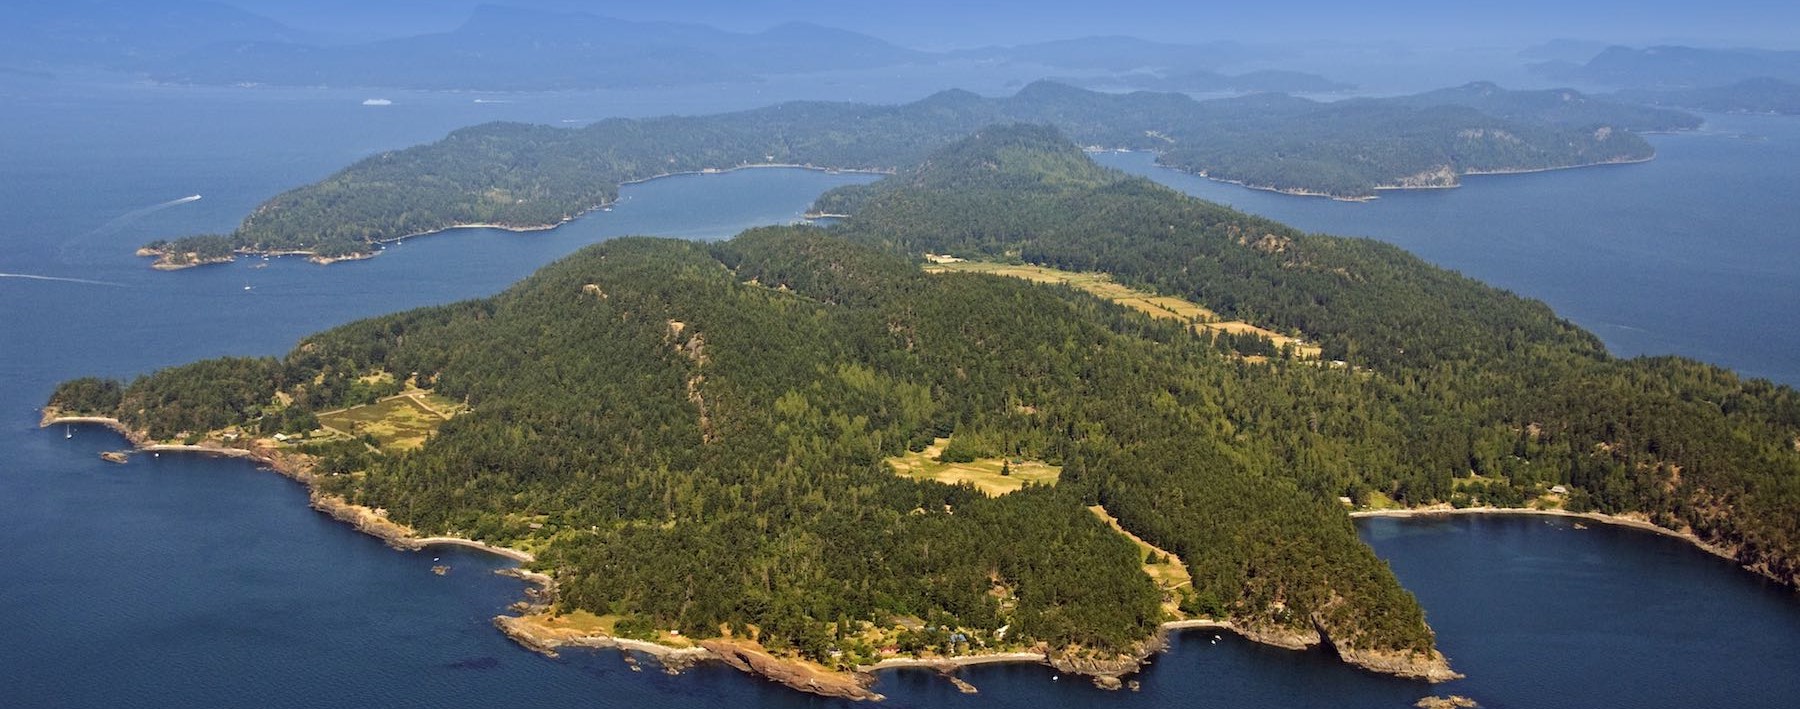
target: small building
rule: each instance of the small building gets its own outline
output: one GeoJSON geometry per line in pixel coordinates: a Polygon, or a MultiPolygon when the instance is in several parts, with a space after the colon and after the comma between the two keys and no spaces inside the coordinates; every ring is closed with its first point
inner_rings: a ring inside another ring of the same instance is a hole
{"type": "Polygon", "coordinates": [[[1564,495],[1568,494],[1569,491],[1567,487],[1561,484],[1552,486],[1549,490],[1552,494],[1564,495]]]}

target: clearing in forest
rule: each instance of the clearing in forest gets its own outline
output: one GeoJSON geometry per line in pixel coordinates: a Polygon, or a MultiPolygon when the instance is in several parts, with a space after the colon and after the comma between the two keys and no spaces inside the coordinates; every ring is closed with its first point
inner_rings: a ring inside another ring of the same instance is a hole
{"type": "Polygon", "coordinates": [[[1191,576],[1182,560],[1174,554],[1154,546],[1123,528],[1119,523],[1103,506],[1095,505],[1088,509],[1115,530],[1128,538],[1139,547],[1143,557],[1143,570],[1164,594],[1164,609],[1176,617],[1181,617],[1179,606],[1181,595],[1180,589],[1192,585],[1191,576]]]}
{"type": "Polygon", "coordinates": [[[1296,357],[1304,359],[1317,359],[1321,354],[1320,348],[1297,338],[1282,334],[1241,321],[1221,320],[1218,314],[1201,305],[1178,297],[1157,295],[1118,283],[1109,274],[1096,272],[1072,272],[1036,265],[971,261],[936,262],[925,269],[929,273],[968,272],[1014,277],[1041,283],[1065,284],[1146,314],[1154,318],[1181,320],[1192,324],[1197,331],[1213,331],[1229,334],[1254,333],[1273,342],[1277,348],[1291,344],[1296,357]]]}
{"type": "Polygon", "coordinates": [[[1027,484],[1055,485],[1062,469],[1042,462],[1021,459],[987,458],[965,463],[950,463],[937,460],[950,439],[940,438],[922,451],[910,452],[887,461],[897,474],[916,479],[934,480],[952,485],[966,481],[991,498],[1019,490],[1027,484]]]}
{"type": "Polygon", "coordinates": [[[319,423],[326,431],[351,437],[360,437],[365,434],[374,436],[382,449],[401,450],[416,449],[448,419],[462,407],[458,403],[422,390],[413,390],[369,404],[317,414],[319,423]]]}

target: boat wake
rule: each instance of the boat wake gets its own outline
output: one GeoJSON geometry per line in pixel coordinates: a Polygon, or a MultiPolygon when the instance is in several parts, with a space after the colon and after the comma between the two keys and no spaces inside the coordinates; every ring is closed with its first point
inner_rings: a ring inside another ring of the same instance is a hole
{"type": "Polygon", "coordinates": [[[63,282],[114,287],[129,287],[124,284],[113,282],[86,279],[29,274],[7,273],[0,272],[0,278],[6,278],[58,282],[63,282]]]}
{"type": "Polygon", "coordinates": [[[113,233],[134,221],[159,211],[202,199],[202,195],[196,194],[129,211],[114,218],[88,233],[64,243],[59,251],[59,256],[66,262],[70,251],[73,247],[84,246],[95,238],[113,233]]]}
{"type": "Polygon", "coordinates": [[[90,236],[112,232],[132,221],[167,208],[200,200],[202,196],[197,194],[160,203],[128,212],[107,222],[92,232],[90,236]]]}

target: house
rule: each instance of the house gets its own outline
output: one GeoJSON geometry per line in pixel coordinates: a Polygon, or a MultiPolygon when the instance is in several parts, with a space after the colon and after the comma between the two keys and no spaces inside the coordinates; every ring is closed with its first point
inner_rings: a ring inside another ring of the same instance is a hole
{"type": "Polygon", "coordinates": [[[1566,495],[1569,491],[1567,487],[1561,484],[1552,486],[1549,490],[1552,494],[1562,495],[1566,495]]]}

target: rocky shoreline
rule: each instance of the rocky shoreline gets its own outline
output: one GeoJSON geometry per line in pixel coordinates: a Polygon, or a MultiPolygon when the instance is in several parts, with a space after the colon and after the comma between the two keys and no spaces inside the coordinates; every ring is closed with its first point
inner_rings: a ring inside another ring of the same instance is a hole
{"type": "MultiPolygon", "coordinates": [[[[1205,619],[1164,622],[1134,653],[1105,657],[1057,651],[1041,646],[1027,650],[941,657],[890,658],[844,672],[801,660],[775,657],[750,640],[717,638],[682,647],[548,625],[544,615],[503,615],[492,619],[498,630],[528,649],[553,657],[563,647],[614,649],[652,656],[674,673],[698,661],[715,660],[806,693],[861,701],[882,699],[873,689],[875,670],[915,668],[934,669],[966,693],[976,689],[951,675],[958,669],[971,665],[1020,662],[1046,665],[1064,673],[1089,677],[1099,688],[1118,689],[1154,655],[1166,649],[1170,633],[1194,628],[1230,631],[1254,642],[1296,650],[1310,648],[1330,640],[1316,632],[1240,627],[1229,622],[1205,619]]],[[[158,443],[116,419],[102,416],[66,416],[54,408],[45,408],[40,426],[87,424],[104,426],[126,438],[136,450],[148,452],[174,451],[251,459],[307,486],[311,507],[397,549],[415,551],[433,545],[453,545],[476,549],[528,564],[535,558],[527,552],[463,538],[418,535],[417,531],[387,518],[385,511],[351,503],[344,498],[319,491],[308,458],[264,445],[250,448],[158,443]]],[[[1334,645],[1345,662],[1377,672],[1435,682],[1459,677],[1439,652],[1429,658],[1358,650],[1334,645]]],[[[556,596],[553,577],[515,567],[502,572],[540,587],[527,593],[536,603],[520,603],[520,610],[546,612],[556,596]]]]}

